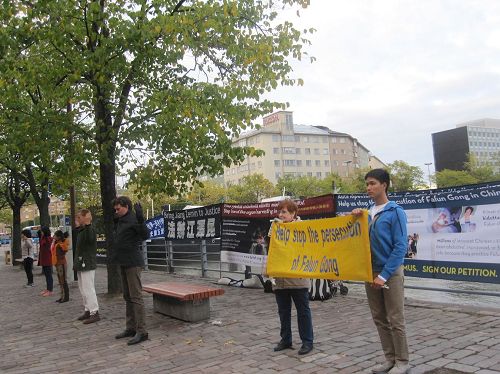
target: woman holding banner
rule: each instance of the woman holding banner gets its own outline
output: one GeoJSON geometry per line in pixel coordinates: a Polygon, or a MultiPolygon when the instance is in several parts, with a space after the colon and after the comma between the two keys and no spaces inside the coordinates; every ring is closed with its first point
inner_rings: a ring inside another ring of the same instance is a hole
{"type": "MultiPolygon", "coordinates": [[[[275,278],[274,290],[281,324],[280,331],[281,341],[275,346],[274,351],[280,351],[285,349],[292,348],[291,311],[292,299],[294,303],[297,311],[297,318],[299,334],[302,341],[302,345],[298,352],[299,356],[309,353],[313,348],[313,328],[311,311],[309,305],[309,295],[308,291],[310,284],[309,279],[286,278],[275,278]]],[[[297,214],[298,208],[294,201],[287,199],[280,202],[278,206],[278,220],[284,223],[291,222],[298,219],[297,214]]]]}
{"type": "MultiPolygon", "coordinates": [[[[409,371],[409,355],[405,329],[404,306],[404,284],[403,264],[407,246],[407,239],[406,216],[402,208],[394,202],[388,200],[387,191],[390,184],[390,177],[387,171],[380,169],[373,169],[366,174],[365,178],[367,194],[373,199],[374,203],[369,210],[370,223],[369,230],[372,264],[374,279],[372,283],[366,283],[365,287],[368,301],[373,319],[378,331],[385,357],[386,362],[372,369],[373,373],[403,374],[409,371]]],[[[353,209],[352,214],[357,216],[362,213],[362,209],[353,209]]]]}

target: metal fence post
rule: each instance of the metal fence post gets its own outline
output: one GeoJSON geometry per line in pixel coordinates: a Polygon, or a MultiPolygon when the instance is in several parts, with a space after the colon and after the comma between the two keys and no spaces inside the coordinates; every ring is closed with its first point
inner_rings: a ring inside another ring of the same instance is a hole
{"type": "Polygon", "coordinates": [[[166,244],[167,244],[166,253],[166,259],[169,273],[173,273],[174,272],[173,255],[173,246],[172,241],[167,241],[166,244]]]}
{"type": "Polygon", "coordinates": [[[202,240],[200,245],[201,259],[201,276],[204,277],[206,276],[206,273],[208,269],[207,249],[206,240],[202,240]]]}
{"type": "Polygon", "coordinates": [[[147,241],[144,241],[141,243],[143,255],[144,261],[144,269],[147,270],[148,270],[148,259],[147,250],[148,246],[147,245],[147,241]]]}

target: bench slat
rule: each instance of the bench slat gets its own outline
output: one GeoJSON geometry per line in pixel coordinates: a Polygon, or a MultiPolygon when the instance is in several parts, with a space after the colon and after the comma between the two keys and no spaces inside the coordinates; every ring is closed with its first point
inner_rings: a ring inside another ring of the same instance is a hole
{"type": "Polygon", "coordinates": [[[143,290],[148,293],[159,294],[176,298],[180,300],[197,300],[206,299],[213,296],[218,296],[224,293],[224,289],[208,287],[203,285],[199,285],[175,282],[163,282],[161,283],[157,283],[145,285],[143,286],[143,290]]]}

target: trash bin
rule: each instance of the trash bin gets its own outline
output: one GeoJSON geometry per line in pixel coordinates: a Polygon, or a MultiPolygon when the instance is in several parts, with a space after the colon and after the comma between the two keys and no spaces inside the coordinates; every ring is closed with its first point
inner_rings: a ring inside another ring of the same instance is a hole
{"type": "Polygon", "coordinates": [[[11,263],[11,254],[10,250],[6,250],[5,253],[5,264],[10,265],[11,263]]]}

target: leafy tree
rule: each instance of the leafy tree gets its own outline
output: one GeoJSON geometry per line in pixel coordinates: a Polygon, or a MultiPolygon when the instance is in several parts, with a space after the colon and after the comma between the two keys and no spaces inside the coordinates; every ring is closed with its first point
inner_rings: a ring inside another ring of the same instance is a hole
{"type": "Polygon", "coordinates": [[[227,193],[228,197],[227,202],[236,203],[254,203],[258,202],[263,198],[271,197],[276,195],[276,190],[273,184],[261,174],[251,174],[242,178],[242,182],[237,185],[232,185],[228,187],[227,193]]]}
{"type": "Polygon", "coordinates": [[[226,194],[226,190],[222,184],[211,181],[207,181],[202,183],[197,183],[190,192],[187,197],[187,200],[196,205],[207,205],[219,203],[224,201],[226,194]]]}
{"type": "Polygon", "coordinates": [[[436,183],[439,188],[457,186],[470,184],[474,184],[478,182],[477,178],[471,175],[468,171],[462,170],[453,170],[445,169],[441,171],[435,173],[436,183]]]}
{"type": "Polygon", "coordinates": [[[17,173],[7,170],[2,174],[3,186],[2,196],[4,201],[6,201],[12,210],[12,242],[11,246],[12,250],[12,259],[19,258],[22,256],[21,250],[21,208],[29,196],[29,188],[26,182],[21,179],[17,173]]]}
{"type": "Polygon", "coordinates": [[[464,170],[453,170],[445,169],[435,173],[436,182],[438,187],[448,187],[480,183],[494,181],[500,179],[500,175],[494,172],[494,168],[493,164],[480,164],[474,154],[468,154],[468,161],[464,163],[464,170]]]}
{"type": "Polygon", "coordinates": [[[397,160],[392,163],[388,165],[388,170],[391,175],[392,184],[391,191],[407,191],[416,190],[426,185],[424,179],[424,175],[423,170],[416,166],[412,166],[405,162],[401,160],[397,160]]]}
{"type": "Polygon", "coordinates": [[[362,193],[366,192],[366,183],[364,178],[365,178],[366,173],[371,169],[367,168],[359,168],[354,171],[349,178],[342,179],[340,186],[341,188],[340,193],[362,193]]]}
{"type": "MultiPolygon", "coordinates": [[[[62,80],[74,88],[72,100],[81,116],[92,118],[90,134],[95,143],[99,162],[101,196],[108,251],[112,244],[113,208],[110,203],[116,194],[115,175],[118,164],[129,162],[140,163],[145,157],[148,161],[131,174],[131,180],[149,195],[163,190],[172,195],[182,193],[201,175],[219,175],[225,166],[241,162],[245,157],[261,154],[252,147],[231,147],[231,138],[250,127],[255,119],[278,108],[285,108],[282,104],[263,99],[263,95],[280,85],[302,84],[301,80],[291,78],[290,58],[300,59],[304,54],[303,45],[309,43],[289,21],[278,21],[279,6],[298,4],[306,8],[307,0],[258,1],[250,0],[113,0],[78,0],[27,2],[20,0],[2,2],[3,14],[18,19],[18,28],[28,30],[45,58],[56,67],[62,80]]],[[[117,269],[108,265],[108,292],[113,293],[120,289],[117,269]]]]}

